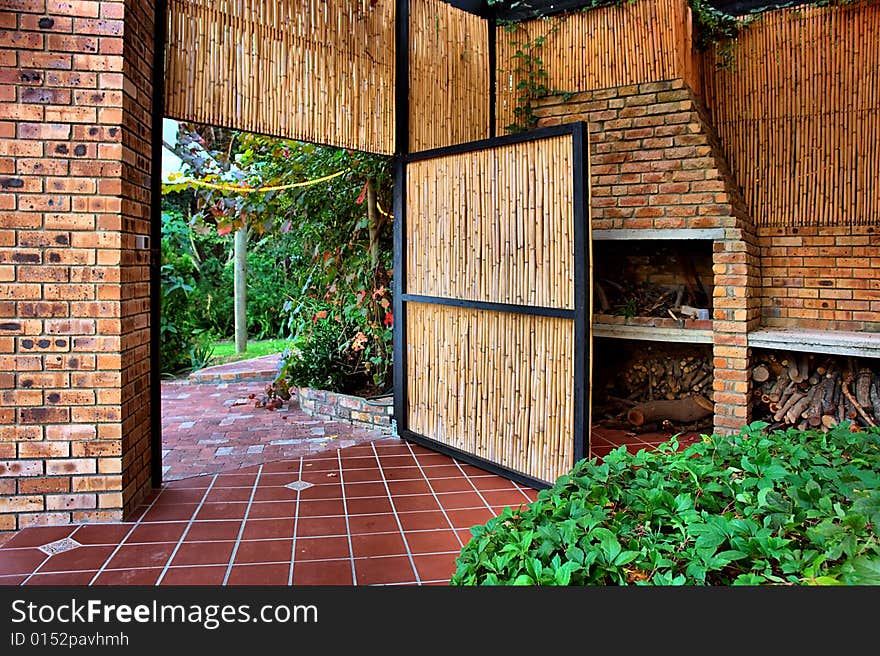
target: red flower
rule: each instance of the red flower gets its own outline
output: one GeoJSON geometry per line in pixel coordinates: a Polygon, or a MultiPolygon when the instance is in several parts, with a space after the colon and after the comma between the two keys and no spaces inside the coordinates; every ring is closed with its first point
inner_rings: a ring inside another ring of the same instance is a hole
{"type": "Polygon", "coordinates": [[[322,310],[322,311],[317,312],[313,317],[313,322],[317,322],[318,319],[325,319],[327,316],[327,311],[322,310]]]}
{"type": "Polygon", "coordinates": [[[386,312],[384,318],[383,322],[386,327],[391,327],[393,324],[393,316],[392,312],[386,312]]]}

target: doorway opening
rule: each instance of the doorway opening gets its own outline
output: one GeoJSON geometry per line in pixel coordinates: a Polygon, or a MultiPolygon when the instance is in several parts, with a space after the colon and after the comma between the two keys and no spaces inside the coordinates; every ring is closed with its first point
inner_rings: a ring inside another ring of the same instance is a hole
{"type": "Polygon", "coordinates": [[[288,458],[386,436],[391,422],[383,408],[375,416],[348,410],[346,416],[300,401],[302,392],[359,397],[390,408],[393,315],[391,309],[391,158],[351,150],[166,119],[163,132],[163,191],[162,198],[160,364],[162,375],[162,472],[167,480],[246,466],[273,459],[288,458]]]}

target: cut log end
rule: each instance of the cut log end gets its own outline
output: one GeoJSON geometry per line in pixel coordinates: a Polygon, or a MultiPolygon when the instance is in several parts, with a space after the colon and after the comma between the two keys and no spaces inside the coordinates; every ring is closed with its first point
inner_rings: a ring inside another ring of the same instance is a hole
{"type": "Polygon", "coordinates": [[[769,368],[762,364],[760,364],[753,367],[752,372],[752,379],[757,382],[762,383],[767,381],[770,377],[770,373],[769,368]]]}

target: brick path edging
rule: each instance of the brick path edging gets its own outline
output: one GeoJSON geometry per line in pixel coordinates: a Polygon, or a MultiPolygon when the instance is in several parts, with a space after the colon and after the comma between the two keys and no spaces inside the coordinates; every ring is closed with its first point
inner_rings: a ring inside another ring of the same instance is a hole
{"type": "Polygon", "coordinates": [[[388,433],[392,433],[391,422],[393,411],[393,400],[391,396],[368,399],[361,397],[305,387],[299,387],[297,391],[301,410],[307,414],[322,419],[347,422],[356,426],[380,430],[388,433]]]}

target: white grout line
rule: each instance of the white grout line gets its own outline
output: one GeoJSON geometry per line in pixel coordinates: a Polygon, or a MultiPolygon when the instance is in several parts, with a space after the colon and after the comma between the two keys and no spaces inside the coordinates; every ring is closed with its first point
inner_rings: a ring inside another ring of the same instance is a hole
{"type": "Polygon", "coordinates": [[[353,585],[357,585],[357,579],[355,567],[350,527],[345,494],[344,476],[340,450],[337,448],[337,458],[339,470],[339,481],[341,488],[343,506],[343,510],[345,514],[346,531],[349,548],[353,585]]]}
{"type": "Polygon", "coordinates": [[[406,443],[409,449],[430,490],[432,495],[439,507],[450,528],[453,532],[460,545],[464,545],[458,533],[458,529],[454,525],[448,515],[444,506],[440,501],[430,481],[424,471],[416,455],[413,451],[410,443],[406,443]]]}
{"type": "Polygon", "coordinates": [[[253,486],[244,516],[241,521],[239,532],[234,544],[223,580],[221,585],[227,585],[229,576],[232,570],[235,557],[237,553],[245,528],[251,508],[255,496],[262,472],[263,466],[259,465],[253,486]]]}
{"type": "Polygon", "coordinates": [[[195,518],[199,513],[215,483],[219,474],[214,474],[209,484],[206,488],[202,498],[197,507],[193,512],[176,545],[165,564],[157,580],[154,585],[159,585],[163,579],[169,568],[170,564],[173,560],[186,537],[195,520],[195,518]]]}
{"type": "Polygon", "coordinates": [[[394,503],[394,500],[391,494],[378,453],[375,448],[371,443],[372,450],[373,450],[377,465],[382,476],[382,481],[386,489],[391,506],[394,513],[395,520],[400,531],[400,534],[404,543],[406,550],[417,584],[421,584],[419,575],[403,528],[394,503]]]}
{"type": "MultiPolygon", "coordinates": [[[[296,502],[294,518],[293,537],[292,542],[288,581],[288,586],[293,586],[293,579],[295,563],[296,547],[301,491],[297,489],[296,494],[296,502]]],[[[300,465],[299,469],[298,480],[302,480],[303,468],[303,457],[300,455],[300,465]]]]}
{"type": "Polygon", "coordinates": [[[532,502],[532,501],[525,493],[523,487],[518,484],[517,482],[513,481],[511,481],[518,491],[520,491],[523,496],[525,497],[527,504],[532,502]]]}
{"type": "Polygon", "coordinates": [[[493,515],[497,516],[498,515],[482,494],[481,492],[473,482],[466,472],[461,468],[459,461],[455,460],[454,462],[473,489],[482,500],[483,502],[493,515]]]}
{"type": "MultiPolygon", "coordinates": [[[[122,540],[118,542],[114,549],[108,556],[87,585],[93,585],[102,572],[106,569],[107,564],[109,563],[133,532],[141,523],[143,519],[156,503],[167,488],[160,488],[155,498],[139,516],[133,524],[122,540]]],[[[30,576],[22,584],[26,583],[30,576]]],[[[46,562],[44,561],[40,567],[46,562]]]]}

